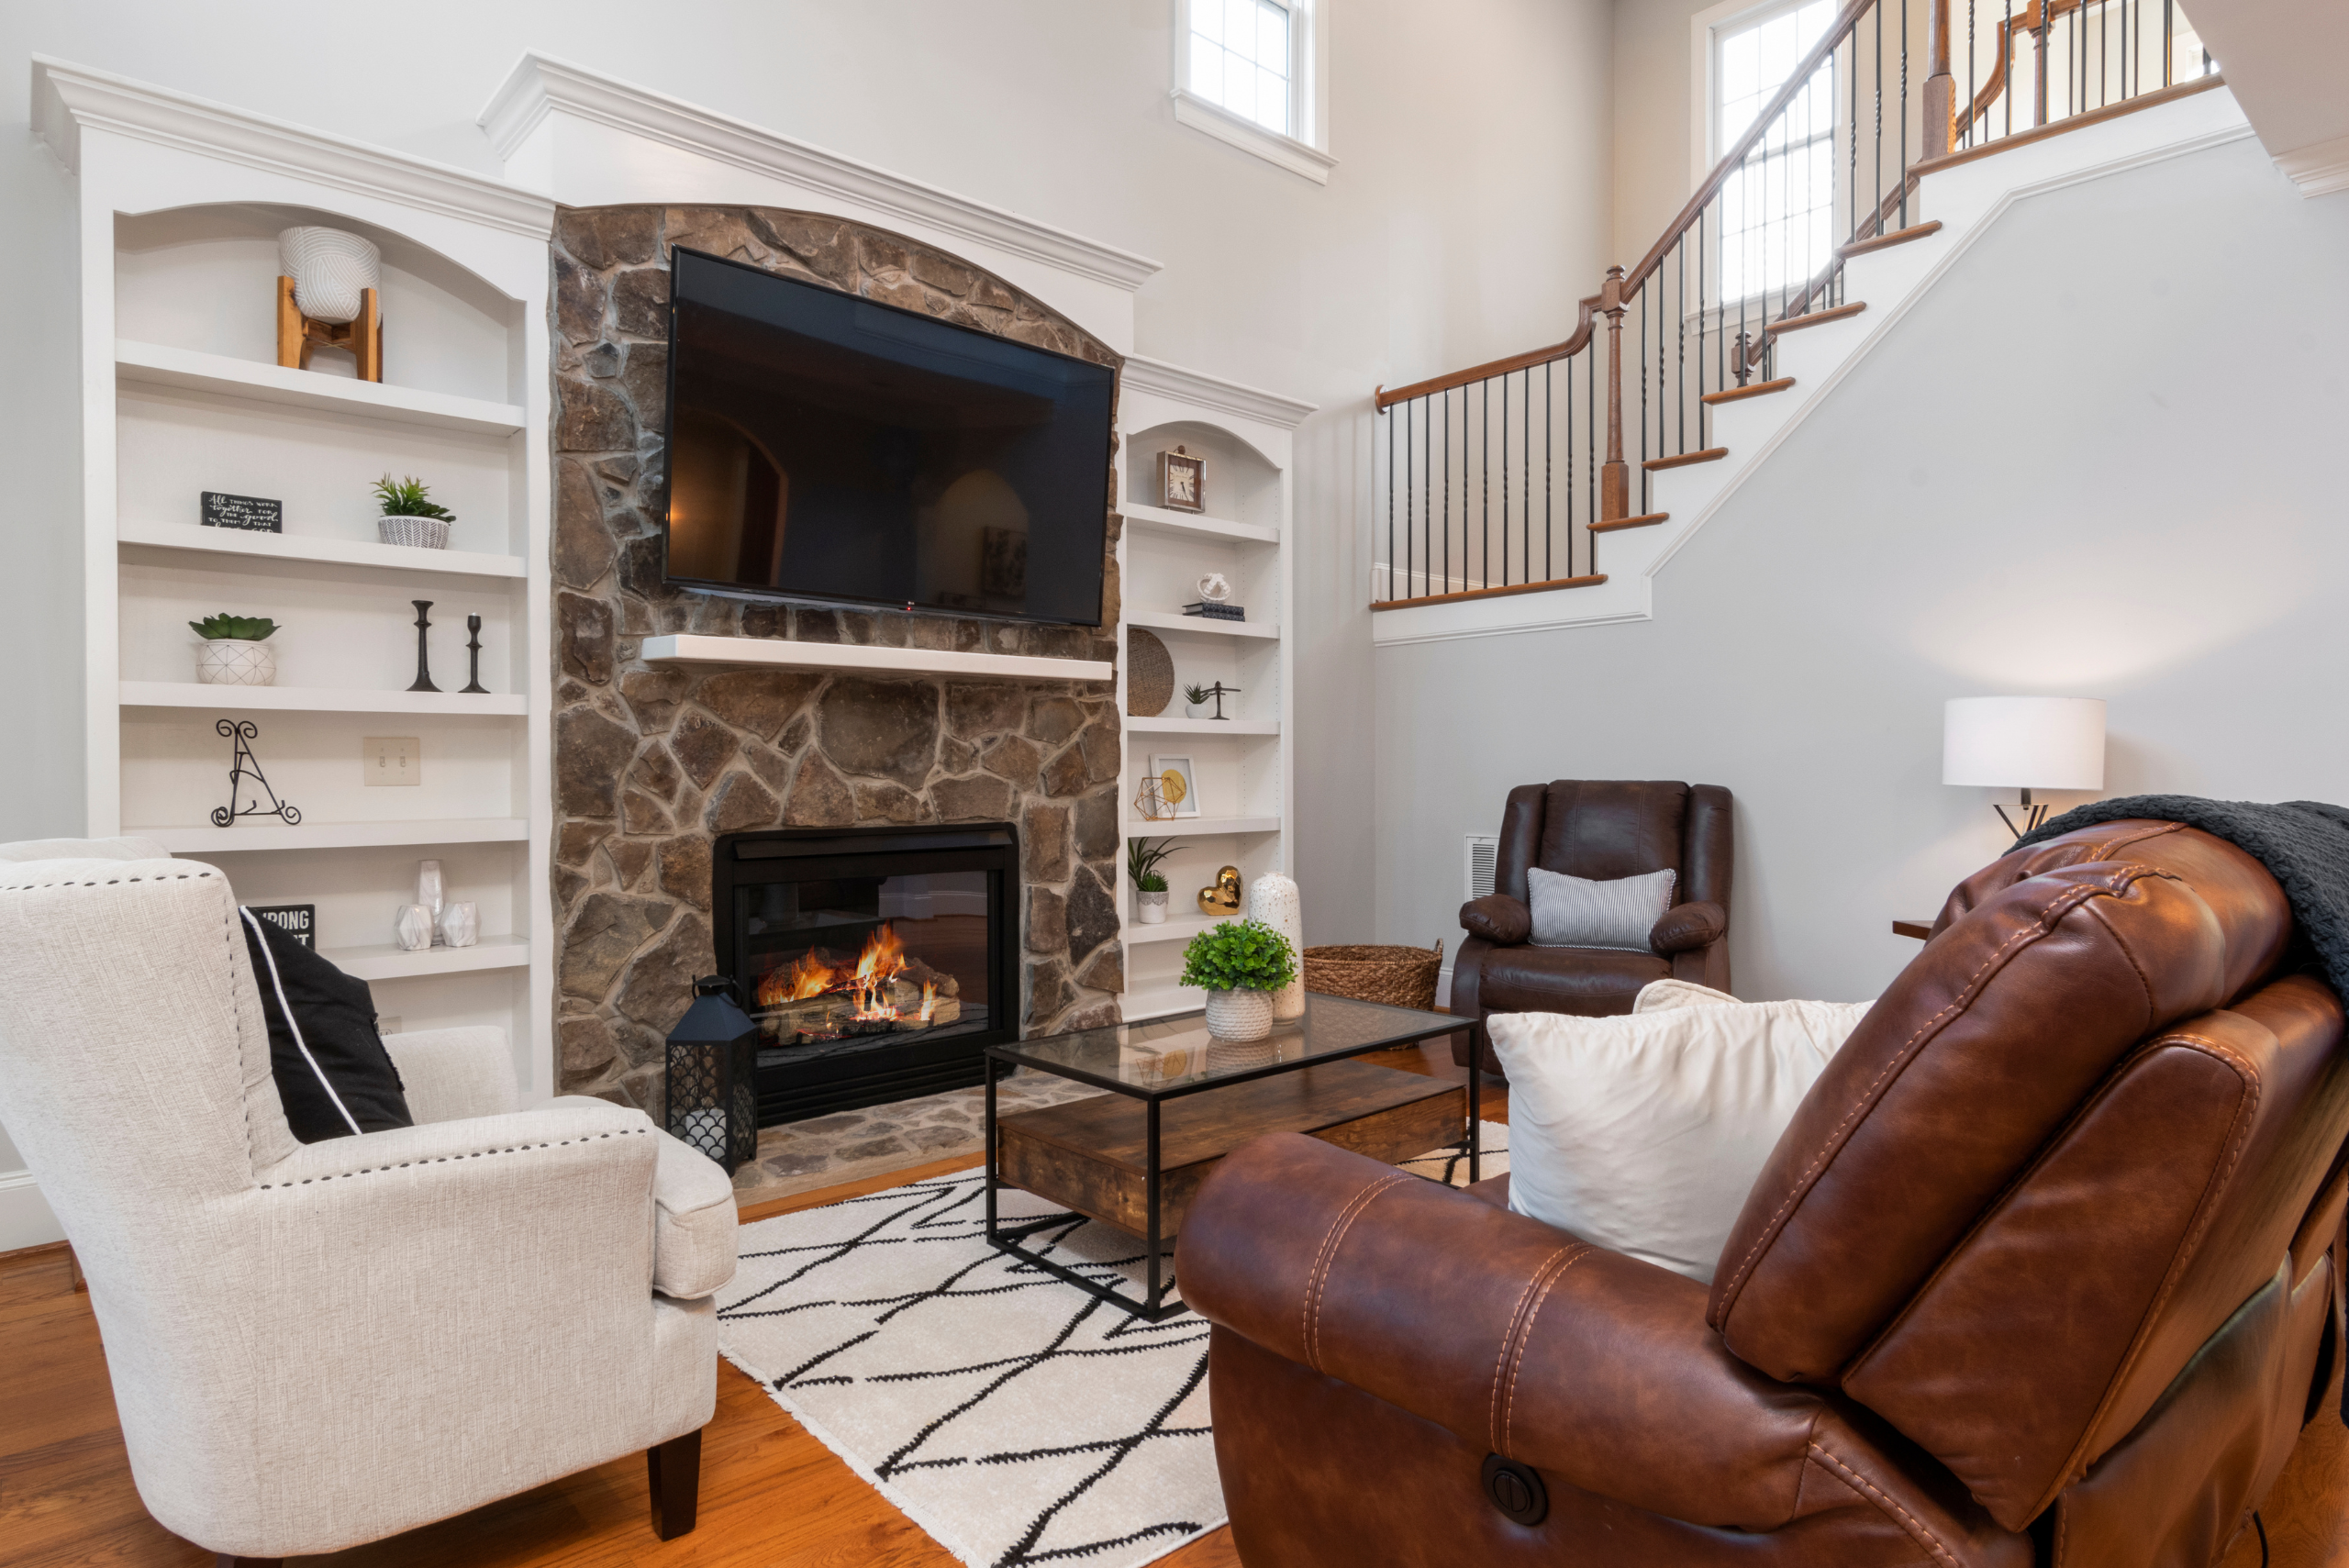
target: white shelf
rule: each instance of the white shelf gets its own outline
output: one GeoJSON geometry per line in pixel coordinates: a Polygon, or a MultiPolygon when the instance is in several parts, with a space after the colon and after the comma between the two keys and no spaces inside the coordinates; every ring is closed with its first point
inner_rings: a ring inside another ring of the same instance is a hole
{"type": "Polygon", "coordinates": [[[1276,545],[1280,533],[1274,528],[1216,517],[1202,514],[1187,514],[1130,503],[1120,506],[1118,511],[1130,522],[1152,529],[1189,537],[1207,536],[1276,545]]]}
{"type": "Polygon", "coordinates": [[[1123,723],[1128,733],[1251,736],[1263,737],[1277,736],[1280,732],[1280,721],[1272,719],[1197,719],[1175,717],[1143,717],[1127,716],[1123,723]]]}
{"type": "Polygon", "coordinates": [[[1233,835],[1276,832],[1282,828],[1282,818],[1277,816],[1216,817],[1204,817],[1155,821],[1129,817],[1125,832],[1129,838],[1145,838],[1233,835]]]}
{"type": "Polygon", "coordinates": [[[1130,1023],[1203,1009],[1206,995],[1201,989],[1173,984],[1162,984],[1126,991],[1120,998],[1123,1020],[1130,1023]]]}
{"type": "Polygon", "coordinates": [[[238,711],[302,711],[425,715],[525,715],[528,710],[528,698],[518,695],[367,691],[292,687],[219,685],[185,682],[123,681],[120,684],[120,703],[125,707],[196,708],[238,711]]]}
{"type": "Polygon", "coordinates": [[[1192,937],[1236,917],[1208,917],[1193,915],[1171,917],[1160,924],[1143,924],[1137,921],[1128,923],[1123,933],[1128,944],[1140,944],[1167,941],[1186,941],[1192,937]]]}
{"type": "Polygon", "coordinates": [[[376,416],[391,421],[481,433],[507,434],[525,428],[529,417],[522,406],[345,378],[152,343],[117,339],[117,372],[120,381],[227,394],[254,401],[376,416]]]}
{"type": "Polygon", "coordinates": [[[529,962],[530,944],[526,937],[488,937],[467,948],[437,947],[416,951],[405,951],[394,943],[319,950],[321,955],[351,976],[370,982],[525,967],[529,962]]]}
{"type": "Polygon", "coordinates": [[[847,668],[1010,677],[1108,682],[1115,674],[1110,662],[947,651],[676,634],[645,638],[640,657],[649,662],[743,664],[839,669],[847,668]]]}
{"type": "Polygon", "coordinates": [[[439,574],[523,579],[529,574],[523,557],[466,551],[424,550],[370,541],[127,519],[119,519],[117,531],[119,544],[240,557],[308,562],[439,574]]]}
{"type": "Polygon", "coordinates": [[[1130,610],[1125,617],[1126,625],[1189,633],[1202,633],[1250,639],[1278,639],[1279,629],[1276,624],[1253,621],[1230,621],[1163,611],[1130,610]]]}
{"type": "Polygon", "coordinates": [[[224,852],[287,851],[522,841],[529,838],[529,822],[520,818],[429,819],[403,821],[287,825],[253,816],[227,829],[211,827],[123,827],[122,835],[157,840],[174,855],[202,856],[224,852]]]}

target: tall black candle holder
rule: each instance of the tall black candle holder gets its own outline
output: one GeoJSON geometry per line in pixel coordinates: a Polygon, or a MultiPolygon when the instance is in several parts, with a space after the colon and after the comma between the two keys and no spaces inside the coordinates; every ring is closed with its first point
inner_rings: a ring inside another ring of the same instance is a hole
{"type": "Polygon", "coordinates": [[[480,635],[482,618],[477,613],[467,616],[466,624],[469,632],[470,671],[469,684],[461,690],[464,694],[487,694],[488,689],[482,684],[479,678],[479,664],[481,650],[480,635]]]}
{"type": "Polygon", "coordinates": [[[433,601],[411,601],[417,612],[416,622],[417,633],[417,671],[416,682],[407,689],[412,692],[436,693],[440,690],[431,680],[429,671],[427,631],[430,624],[427,614],[433,601]]]}

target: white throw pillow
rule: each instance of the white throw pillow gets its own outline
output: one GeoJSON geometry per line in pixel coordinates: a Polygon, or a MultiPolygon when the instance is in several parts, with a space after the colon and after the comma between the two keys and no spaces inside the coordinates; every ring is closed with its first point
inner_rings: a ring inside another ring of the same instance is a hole
{"type": "Polygon", "coordinates": [[[1709,1284],[1753,1184],[1809,1087],[1871,1005],[1796,1001],[1742,1003],[1685,983],[1658,982],[1658,1006],[1623,1017],[1587,1018],[1536,1013],[1492,1015],[1486,1021],[1492,1045],[1509,1080],[1510,1207],[1589,1241],[1709,1284]]]}
{"type": "Polygon", "coordinates": [[[1590,880],[1533,867],[1527,871],[1531,943],[1541,946],[1591,947],[1651,951],[1650,934],[1657,920],[1673,906],[1677,873],[1669,869],[1621,879],[1590,880]]]}

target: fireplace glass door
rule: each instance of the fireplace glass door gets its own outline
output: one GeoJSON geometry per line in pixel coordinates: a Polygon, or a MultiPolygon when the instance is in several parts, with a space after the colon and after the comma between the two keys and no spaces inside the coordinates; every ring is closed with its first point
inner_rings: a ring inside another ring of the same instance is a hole
{"type": "Polygon", "coordinates": [[[991,1029],[989,917],[1000,872],[973,870],[818,879],[739,888],[752,1016],[761,1025],[763,1049],[786,1053],[771,1059],[777,1064],[857,1053],[908,1037],[940,1040],[991,1029]]]}

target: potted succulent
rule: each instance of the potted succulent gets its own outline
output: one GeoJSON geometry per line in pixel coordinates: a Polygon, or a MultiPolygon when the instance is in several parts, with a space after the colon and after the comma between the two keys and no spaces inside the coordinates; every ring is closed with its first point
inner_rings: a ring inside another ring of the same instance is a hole
{"type": "Polygon", "coordinates": [[[1184,688],[1186,717],[1193,718],[1209,717],[1212,714],[1212,695],[1205,686],[1194,684],[1184,688]]]}
{"type": "Polygon", "coordinates": [[[1179,847],[1171,840],[1162,840],[1154,846],[1146,839],[1129,839],[1128,875],[1135,889],[1136,917],[1139,923],[1156,924],[1165,921],[1169,897],[1168,883],[1156,868],[1179,847]]]}
{"type": "Polygon", "coordinates": [[[395,481],[386,474],[372,487],[380,505],[379,537],[384,543],[429,549],[446,549],[453,513],[429,499],[429,488],[414,476],[395,481]]]}
{"type": "Polygon", "coordinates": [[[1180,984],[1206,988],[1206,1023],[1210,1036],[1220,1040],[1243,1041],[1262,1039],[1272,1031],[1274,995],[1297,976],[1297,956],[1286,938],[1271,927],[1253,920],[1226,920],[1194,937],[1187,945],[1180,984]]]}
{"type": "Polygon", "coordinates": [[[278,628],[273,621],[266,617],[241,617],[222,613],[187,623],[204,641],[197,654],[197,678],[200,684],[262,686],[273,684],[276,670],[273,651],[265,641],[278,628]]]}

